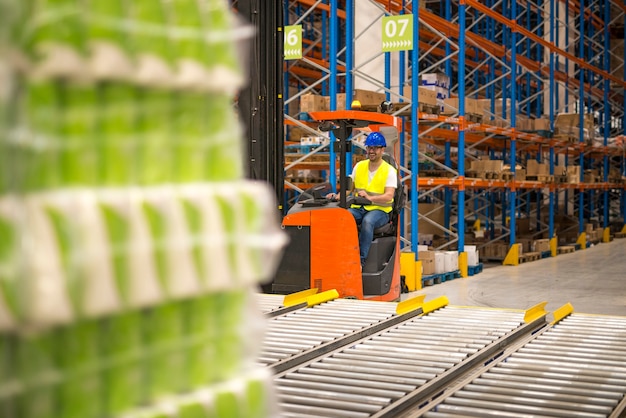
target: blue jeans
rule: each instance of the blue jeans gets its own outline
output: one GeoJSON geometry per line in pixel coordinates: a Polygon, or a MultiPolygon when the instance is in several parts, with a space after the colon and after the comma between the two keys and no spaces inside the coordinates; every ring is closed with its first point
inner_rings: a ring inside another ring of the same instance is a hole
{"type": "Polygon", "coordinates": [[[382,226],[389,222],[389,214],[380,210],[374,210],[368,211],[363,208],[349,208],[349,210],[355,218],[357,225],[360,225],[359,239],[359,243],[361,263],[362,267],[365,263],[373,240],[374,229],[382,226]]]}

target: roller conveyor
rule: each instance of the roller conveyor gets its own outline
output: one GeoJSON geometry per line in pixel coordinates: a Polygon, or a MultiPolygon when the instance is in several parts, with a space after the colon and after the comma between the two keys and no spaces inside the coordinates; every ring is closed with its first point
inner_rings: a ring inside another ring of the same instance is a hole
{"type": "Polygon", "coordinates": [[[257,304],[262,313],[267,314],[279,310],[284,307],[283,300],[284,302],[284,295],[272,294],[256,294],[257,304]]]}
{"type": "Polygon", "coordinates": [[[453,389],[435,405],[428,407],[429,411],[417,411],[409,416],[419,416],[440,418],[466,416],[486,416],[581,417],[626,417],[626,318],[577,314],[571,314],[550,327],[539,332],[524,344],[453,389]]]}
{"type": "Polygon", "coordinates": [[[399,412],[420,404],[439,393],[468,368],[476,367],[501,352],[505,346],[522,335],[527,335],[545,323],[545,316],[526,324],[524,312],[519,311],[455,307],[446,306],[424,316],[414,317],[358,341],[276,375],[275,386],[283,417],[395,417],[399,412]]]}
{"type": "Polygon", "coordinates": [[[420,314],[421,310],[414,311],[401,315],[395,314],[398,304],[389,302],[360,301],[349,299],[335,299],[317,305],[278,316],[269,319],[260,355],[257,360],[260,364],[270,367],[277,373],[326,352],[395,324],[405,319],[420,314]]]}

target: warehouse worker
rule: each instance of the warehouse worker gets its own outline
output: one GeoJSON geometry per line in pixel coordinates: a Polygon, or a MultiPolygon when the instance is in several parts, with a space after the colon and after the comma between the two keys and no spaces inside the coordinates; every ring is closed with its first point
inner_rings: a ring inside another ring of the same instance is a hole
{"type": "MultiPolygon", "coordinates": [[[[384,225],[390,221],[389,214],[392,210],[394,195],[397,185],[397,171],[393,166],[382,159],[386,145],[385,137],[380,132],[372,132],[367,136],[365,143],[367,154],[367,159],[358,162],[353,169],[351,176],[354,190],[356,195],[367,199],[373,204],[367,205],[352,205],[349,209],[360,227],[359,236],[359,242],[361,265],[363,267],[367,258],[372,241],[375,229],[384,225]]],[[[338,199],[338,194],[330,193],[326,198],[338,199]]]]}

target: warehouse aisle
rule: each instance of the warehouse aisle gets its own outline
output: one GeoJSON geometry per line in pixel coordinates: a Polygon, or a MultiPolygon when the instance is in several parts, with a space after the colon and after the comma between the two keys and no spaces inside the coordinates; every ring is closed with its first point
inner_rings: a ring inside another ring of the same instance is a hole
{"type": "Polygon", "coordinates": [[[547,309],[551,311],[568,302],[572,303],[576,312],[596,314],[626,315],[626,239],[617,239],[609,243],[596,245],[585,250],[513,266],[486,266],[482,273],[466,278],[461,278],[427,287],[417,291],[402,295],[403,300],[416,295],[425,294],[428,300],[443,295],[447,296],[451,305],[485,306],[503,308],[515,308],[524,309],[542,301],[548,301],[547,309]]]}

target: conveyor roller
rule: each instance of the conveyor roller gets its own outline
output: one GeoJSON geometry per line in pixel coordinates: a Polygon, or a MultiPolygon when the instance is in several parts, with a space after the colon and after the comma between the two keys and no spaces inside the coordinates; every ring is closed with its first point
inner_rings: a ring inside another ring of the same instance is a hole
{"type": "Polygon", "coordinates": [[[524,323],[524,312],[519,311],[455,307],[446,306],[424,316],[411,318],[371,336],[327,354],[276,376],[276,386],[283,417],[350,417],[397,416],[393,405],[399,402],[419,401],[419,396],[441,391],[434,382],[449,378],[471,359],[484,361],[480,354],[487,348],[505,344],[507,337],[521,330],[531,332],[530,326],[524,323]]]}
{"type": "Polygon", "coordinates": [[[485,416],[517,416],[524,414],[540,417],[613,417],[624,416],[624,409],[626,389],[626,318],[577,314],[572,314],[539,333],[534,338],[515,350],[501,361],[492,365],[470,382],[465,383],[423,416],[428,417],[485,416]]]}
{"type": "MultiPolygon", "coordinates": [[[[310,358],[315,357],[319,351],[330,350],[350,341],[345,338],[352,338],[352,341],[396,323],[405,316],[396,315],[397,304],[389,302],[379,302],[344,299],[336,299],[317,305],[302,309],[269,319],[266,332],[258,362],[272,368],[277,372],[284,370],[310,358]]],[[[421,311],[405,315],[407,317],[419,314],[421,311]]]]}
{"type": "Polygon", "coordinates": [[[256,296],[257,304],[262,313],[267,314],[280,309],[284,307],[283,303],[284,299],[284,295],[272,294],[261,294],[257,293],[256,296]]]}

